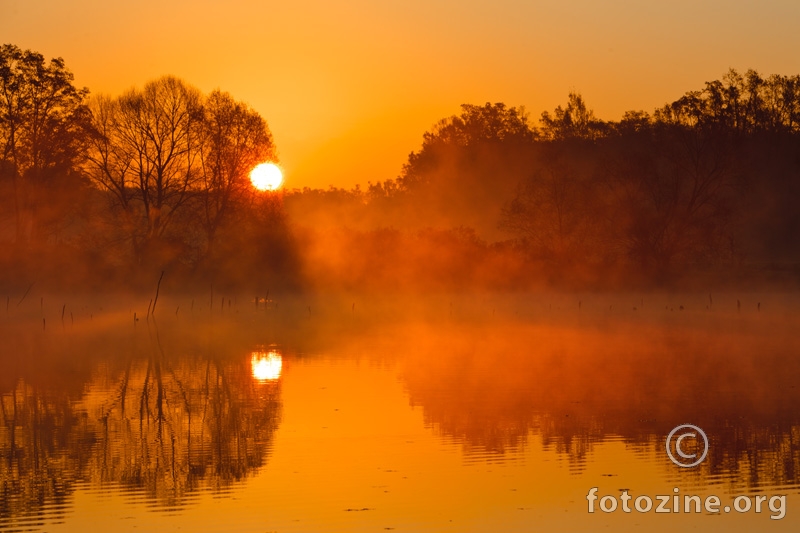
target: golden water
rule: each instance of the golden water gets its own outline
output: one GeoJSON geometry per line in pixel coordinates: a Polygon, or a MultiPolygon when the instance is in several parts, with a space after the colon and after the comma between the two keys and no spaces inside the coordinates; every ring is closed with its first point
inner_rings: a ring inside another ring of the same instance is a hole
{"type": "Polygon", "coordinates": [[[84,310],[74,321],[52,318],[44,329],[34,312],[7,315],[0,329],[4,339],[0,360],[0,531],[500,531],[673,530],[677,527],[705,530],[796,530],[800,511],[800,349],[798,313],[788,296],[737,311],[734,297],[720,297],[707,309],[701,296],[659,296],[628,302],[623,298],[583,297],[579,309],[572,297],[530,300],[495,297],[434,299],[400,311],[373,304],[285,304],[282,309],[237,305],[211,315],[199,308],[134,324],[126,311],[84,310]],[[724,503],[739,495],[787,495],[785,519],[771,520],[772,511],[720,514],[588,513],[586,494],[594,486],[601,496],[673,494],[718,495],[724,503]],[[664,445],[667,433],[682,422],[699,425],[710,437],[709,457],[695,469],[679,469],[668,460],[664,445]]]}

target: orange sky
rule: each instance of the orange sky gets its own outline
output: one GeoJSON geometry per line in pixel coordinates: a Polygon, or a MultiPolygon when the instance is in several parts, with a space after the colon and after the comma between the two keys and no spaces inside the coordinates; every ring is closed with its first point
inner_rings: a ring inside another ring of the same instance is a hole
{"type": "Polygon", "coordinates": [[[564,102],[570,89],[580,91],[600,118],[618,119],[626,109],[654,109],[732,68],[789,75],[800,73],[800,35],[795,26],[800,17],[800,2],[774,0],[761,2],[709,1],[634,2],[629,0],[583,1],[456,0],[346,1],[299,0],[294,2],[182,0],[111,2],[107,0],[0,0],[0,41],[64,58],[79,84],[97,92],[116,94],[164,74],[176,74],[206,92],[218,87],[251,104],[267,119],[277,144],[288,187],[348,186],[396,177],[409,152],[419,148],[423,133],[441,118],[457,113],[461,103],[504,102],[509,105],[525,105],[533,117],[564,102]]]}

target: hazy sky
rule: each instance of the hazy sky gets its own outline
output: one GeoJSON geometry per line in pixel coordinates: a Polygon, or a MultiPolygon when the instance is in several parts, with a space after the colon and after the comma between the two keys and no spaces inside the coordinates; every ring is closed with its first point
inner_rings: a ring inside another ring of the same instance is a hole
{"type": "Polygon", "coordinates": [[[579,1],[457,0],[348,1],[296,0],[291,2],[178,0],[0,0],[0,41],[65,59],[78,84],[96,93],[114,94],[165,74],[174,74],[205,91],[220,88],[250,104],[266,118],[275,138],[288,187],[365,184],[397,176],[409,152],[419,148],[423,133],[440,119],[458,112],[461,103],[504,102],[509,105],[525,105],[532,118],[565,102],[568,91],[578,90],[601,119],[618,119],[626,109],[650,110],[720,77],[730,68],[788,75],[800,73],[800,4],[797,0],[737,1],[579,1]]]}

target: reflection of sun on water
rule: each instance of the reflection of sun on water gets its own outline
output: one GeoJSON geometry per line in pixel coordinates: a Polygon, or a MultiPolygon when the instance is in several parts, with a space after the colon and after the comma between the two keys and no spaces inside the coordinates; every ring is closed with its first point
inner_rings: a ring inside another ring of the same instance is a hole
{"type": "Polygon", "coordinates": [[[259,381],[263,381],[276,380],[280,377],[282,368],[282,359],[280,355],[274,351],[268,352],[253,352],[251,357],[252,373],[254,378],[259,381]]]}

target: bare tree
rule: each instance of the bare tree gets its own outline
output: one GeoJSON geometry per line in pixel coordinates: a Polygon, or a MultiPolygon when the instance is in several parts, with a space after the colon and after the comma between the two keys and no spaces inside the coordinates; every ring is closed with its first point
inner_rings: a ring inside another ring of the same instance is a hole
{"type": "Polygon", "coordinates": [[[236,209],[246,202],[252,190],[248,180],[249,173],[257,163],[276,160],[276,153],[271,134],[264,119],[255,111],[246,105],[235,101],[229,94],[216,90],[207,97],[204,103],[203,123],[202,166],[199,182],[201,211],[200,217],[207,241],[207,255],[212,255],[217,232],[228,220],[236,209]]]}
{"type": "Polygon", "coordinates": [[[136,257],[140,262],[163,239],[191,197],[192,190],[200,178],[200,146],[202,135],[202,109],[200,92],[176,77],[167,76],[146,84],[142,90],[133,89],[114,100],[98,99],[93,102],[95,126],[101,135],[93,142],[90,158],[90,173],[95,183],[110,192],[123,215],[123,226],[127,227],[136,257]]]}
{"type": "Polygon", "coordinates": [[[144,239],[144,228],[140,227],[137,215],[134,160],[122,144],[118,142],[117,133],[119,110],[119,101],[100,94],[92,98],[89,103],[93,118],[95,134],[90,137],[87,161],[87,170],[95,184],[107,193],[105,197],[109,202],[113,219],[111,224],[103,232],[107,241],[111,235],[121,234],[120,240],[131,240],[136,244],[144,239]]]}

